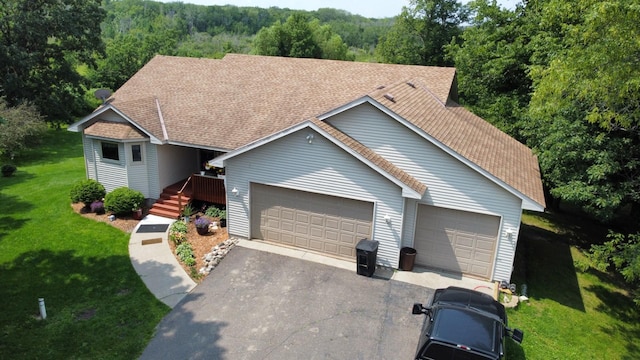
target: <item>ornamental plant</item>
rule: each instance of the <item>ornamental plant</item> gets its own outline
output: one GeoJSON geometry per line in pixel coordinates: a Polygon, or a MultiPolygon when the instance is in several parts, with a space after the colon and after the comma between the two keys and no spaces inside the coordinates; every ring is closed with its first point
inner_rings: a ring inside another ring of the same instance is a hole
{"type": "Polygon", "coordinates": [[[206,218],[201,216],[195,220],[194,224],[196,228],[208,228],[211,222],[206,218]]]}
{"type": "Polygon", "coordinates": [[[106,195],[104,202],[105,209],[117,215],[130,214],[133,210],[138,208],[138,205],[144,203],[144,196],[141,192],[125,187],[121,187],[115,189],[106,195]]]}
{"type": "Polygon", "coordinates": [[[80,202],[84,203],[86,208],[89,208],[92,202],[103,199],[106,193],[104,186],[97,181],[93,179],[87,179],[76,182],[72,186],[70,192],[70,197],[73,203],[77,203],[80,202]]]}

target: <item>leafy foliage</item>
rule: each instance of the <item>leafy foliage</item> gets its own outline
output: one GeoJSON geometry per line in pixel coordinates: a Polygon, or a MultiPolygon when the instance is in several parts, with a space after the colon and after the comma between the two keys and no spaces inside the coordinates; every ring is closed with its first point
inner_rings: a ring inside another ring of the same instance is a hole
{"type": "Polygon", "coordinates": [[[84,80],[74,68],[79,64],[93,64],[94,55],[101,52],[103,48],[101,37],[100,24],[105,14],[100,5],[100,0],[44,0],[40,1],[22,0],[14,0],[0,2],[0,18],[2,22],[0,30],[0,87],[10,106],[15,106],[29,100],[51,121],[62,119],[69,119],[71,115],[87,111],[82,99],[84,80]]]}
{"type": "Polygon", "coordinates": [[[84,179],[86,180],[81,180],[72,185],[70,192],[70,197],[72,202],[76,203],[81,202],[85,204],[85,207],[90,207],[94,201],[99,201],[105,197],[106,191],[103,185],[97,181],[92,179],[84,179]]]}
{"type": "Polygon", "coordinates": [[[15,171],[17,170],[16,166],[15,166],[11,164],[4,164],[3,166],[2,164],[1,171],[2,175],[6,177],[12,176],[15,171]]]}
{"type": "Polygon", "coordinates": [[[4,98],[0,98],[0,158],[4,158],[13,159],[26,149],[39,143],[41,136],[47,131],[47,126],[37,110],[34,106],[22,103],[14,107],[9,107],[4,98]]]}
{"type": "Polygon", "coordinates": [[[529,24],[535,16],[534,11],[527,9],[526,16],[523,6],[513,11],[501,8],[494,2],[486,0],[475,0],[468,5],[471,15],[471,26],[467,27],[459,37],[459,41],[454,41],[445,47],[447,57],[455,63],[459,84],[459,95],[462,103],[470,107],[473,112],[516,138],[522,138],[519,129],[529,102],[532,82],[528,75],[528,68],[531,63],[530,28],[529,24]]]}
{"type": "Polygon", "coordinates": [[[439,66],[452,65],[451,61],[445,58],[444,46],[450,43],[461,31],[460,24],[466,20],[466,10],[455,0],[410,0],[410,7],[405,7],[390,31],[381,40],[376,49],[378,58],[383,62],[390,63],[439,66]]]}
{"type": "MultiPolygon", "coordinates": [[[[601,245],[593,245],[591,248],[591,259],[594,260],[600,270],[607,271],[609,267],[613,266],[624,278],[629,283],[636,286],[640,278],[640,233],[625,235],[620,233],[610,232],[607,237],[608,241],[601,245]]],[[[640,293],[635,293],[635,303],[640,306],[640,293]]]]}
{"type": "Polygon", "coordinates": [[[619,0],[604,1],[584,0],[568,3],[556,0],[545,2],[539,21],[541,27],[531,42],[537,45],[533,51],[531,75],[535,85],[528,113],[531,119],[525,132],[531,145],[538,151],[542,170],[552,194],[557,198],[574,202],[603,222],[615,219],[621,209],[629,206],[636,215],[640,209],[640,100],[640,70],[637,59],[640,52],[640,8],[627,1],[619,0]]]}
{"type": "Polygon", "coordinates": [[[112,212],[117,215],[128,214],[139,208],[144,201],[144,196],[141,192],[125,187],[121,187],[115,189],[106,195],[104,203],[105,209],[112,212]]]}
{"type": "Polygon", "coordinates": [[[253,53],[260,55],[278,56],[304,58],[322,58],[340,60],[353,60],[353,56],[349,56],[347,52],[348,48],[339,35],[335,34],[329,25],[321,25],[317,19],[310,21],[308,17],[302,13],[295,13],[288,18],[284,23],[277,22],[270,27],[261,29],[257,34],[253,42],[253,53]]]}
{"type": "Polygon", "coordinates": [[[177,245],[182,243],[187,239],[186,235],[188,230],[187,224],[181,221],[176,221],[170,226],[169,233],[169,238],[173,243],[177,245]]]}
{"type": "Polygon", "coordinates": [[[176,246],[176,254],[180,260],[186,265],[191,267],[196,265],[195,256],[191,244],[187,242],[183,242],[176,246]]]}

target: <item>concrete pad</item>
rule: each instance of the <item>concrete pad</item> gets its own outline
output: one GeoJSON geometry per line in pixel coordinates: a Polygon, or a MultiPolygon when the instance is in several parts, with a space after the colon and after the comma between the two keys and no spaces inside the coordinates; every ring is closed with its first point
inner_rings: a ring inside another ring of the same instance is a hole
{"type": "MultiPolygon", "coordinates": [[[[488,294],[494,296],[496,285],[489,281],[465,277],[459,275],[418,267],[414,267],[413,271],[402,271],[381,266],[377,266],[373,277],[399,281],[433,289],[455,286],[477,290],[488,294]]],[[[356,271],[356,262],[331,257],[303,250],[276,245],[257,240],[240,240],[239,246],[256,250],[264,251],[295,258],[352,271],[356,271]]]]}

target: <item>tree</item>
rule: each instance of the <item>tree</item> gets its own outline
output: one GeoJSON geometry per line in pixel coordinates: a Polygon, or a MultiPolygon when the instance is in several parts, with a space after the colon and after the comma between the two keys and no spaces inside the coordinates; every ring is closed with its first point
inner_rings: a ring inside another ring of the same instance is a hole
{"type": "Polygon", "coordinates": [[[457,71],[460,100],[475,113],[511,135],[522,140],[519,130],[530,99],[532,88],[532,82],[528,75],[528,69],[531,64],[530,31],[530,24],[535,13],[520,6],[513,11],[499,7],[495,0],[478,0],[468,4],[472,15],[470,24],[459,37],[460,41],[453,41],[445,47],[447,58],[453,60],[457,71]]]}
{"type": "Polygon", "coordinates": [[[14,107],[8,107],[7,102],[2,98],[0,98],[0,158],[14,159],[23,150],[38,143],[42,134],[47,130],[46,124],[36,108],[32,105],[22,103],[14,107]]]}
{"type": "Polygon", "coordinates": [[[538,59],[546,56],[548,60],[532,67],[531,73],[534,81],[534,88],[529,111],[532,120],[527,131],[541,160],[541,167],[553,195],[561,199],[572,201],[602,221],[614,219],[621,209],[629,206],[636,215],[640,210],[640,71],[638,64],[640,50],[640,7],[625,0],[581,0],[568,3],[558,0],[552,0],[544,4],[541,21],[542,28],[534,42],[547,46],[538,46],[533,56],[538,59]],[[543,54],[545,48],[553,50],[553,55],[543,54]],[[572,158],[574,162],[568,162],[566,158],[572,158]]]}
{"type": "Polygon", "coordinates": [[[252,53],[262,55],[304,58],[322,58],[340,60],[353,60],[353,57],[347,54],[348,47],[342,40],[340,36],[334,33],[329,25],[320,25],[318,20],[309,21],[308,17],[302,13],[295,13],[288,18],[285,23],[277,22],[270,27],[261,29],[257,34],[254,40],[252,53]]]}
{"type": "MultiPolygon", "coordinates": [[[[614,267],[624,278],[628,283],[637,285],[640,278],[640,233],[625,235],[620,233],[610,232],[607,237],[608,241],[601,245],[593,245],[591,248],[591,258],[595,263],[598,269],[605,271],[610,267],[614,267]]],[[[634,285],[632,292],[634,296],[634,300],[637,305],[640,305],[640,294],[634,285]]]]}
{"type": "Polygon", "coordinates": [[[100,24],[105,14],[100,5],[100,0],[0,0],[0,89],[10,107],[26,101],[32,102],[49,121],[68,120],[71,115],[85,111],[83,100],[83,79],[76,70],[77,64],[93,64],[94,54],[99,53],[104,49],[101,39],[100,24]]]}
{"type": "Polygon", "coordinates": [[[135,28],[106,41],[106,56],[97,61],[97,69],[89,75],[94,87],[102,87],[116,90],[157,54],[172,55],[176,53],[180,37],[180,22],[170,20],[166,15],[158,15],[148,25],[148,30],[135,28]]]}
{"type": "Polygon", "coordinates": [[[460,26],[466,19],[466,12],[460,3],[455,0],[410,0],[410,7],[405,7],[392,28],[378,45],[376,49],[377,56],[380,61],[388,63],[441,66],[447,66],[452,65],[451,61],[446,59],[443,47],[451,42],[453,38],[460,34],[460,26]]]}

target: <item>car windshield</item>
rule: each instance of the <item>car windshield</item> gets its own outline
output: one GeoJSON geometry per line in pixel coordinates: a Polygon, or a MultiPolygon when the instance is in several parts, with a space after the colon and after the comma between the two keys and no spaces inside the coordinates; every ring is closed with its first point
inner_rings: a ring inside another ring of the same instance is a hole
{"type": "Polygon", "coordinates": [[[439,309],[436,322],[433,327],[434,332],[431,336],[436,339],[455,345],[460,345],[474,350],[496,354],[498,351],[499,342],[501,337],[498,331],[499,323],[492,319],[485,317],[473,310],[461,308],[449,307],[439,309]]]}

